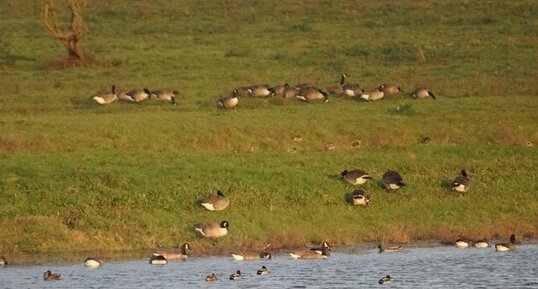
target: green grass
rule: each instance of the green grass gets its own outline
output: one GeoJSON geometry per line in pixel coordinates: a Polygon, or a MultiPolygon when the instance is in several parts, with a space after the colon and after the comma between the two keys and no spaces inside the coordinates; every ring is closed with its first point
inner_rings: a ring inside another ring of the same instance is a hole
{"type": "Polygon", "coordinates": [[[129,250],[177,246],[186,241],[217,254],[239,247],[255,247],[270,241],[275,249],[298,246],[327,239],[336,244],[376,241],[410,242],[414,240],[496,237],[505,238],[512,232],[534,238],[538,237],[537,152],[526,143],[538,144],[537,54],[537,24],[531,20],[538,14],[538,5],[533,1],[492,2],[446,1],[361,1],[302,1],[281,5],[279,1],[257,1],[245,6],[243,1],[153,1],[143,4],[122,0],[88,4],[83,14],[91,33],[80,42],[96,63],[87,67],[51,71],[50,66],[66,52],[41,26],[41,1],[2,0],[0,15],[0,86],[0,223],[0,254],[129,250]],[[322,87],[334,85],[345,70],[350,80],[370,89],[382,83],[396,83],[406,91],[425,85],[436,94],[437,100],[414,101],[402,94],[371,103],[332,97],[327,104],[305,104],[297,101],[241,99],[237,110],[219,111],[215,101],[238,85],[313,82],[322,87]],[[177,107],[152,101],[138,104],[116,103],[104,107],[91,102],[90,96],[113,85],[126,88],[175,88],[181,92],[177,107]],[[364,187],[373,200],[368,208],[357,208],[344,203],[344,195],[354,189],[338,179],[340,171],[351,168],[364,168],[376,178],[364,187]],[[216,243],[198,239],[192,226],[203,220],[229,220],[231,234],[216,243]],[[223,212],[210,213],[197,206],[196,201],[220,189],[231,198],[231,206],[223,212]],[[379,185],[379,177],[388,169],[399,170],[408,186],[397,192],[385,192],[379,185]],[[451,193],[449,183],[463,167],[475,183],[466,195],[451,193]],[[329,141],[336,145],[334,152],[323,149],[329,141]],[[351,143],[360,138],[362,147],[353,150],[351,143]],[[291,138],[298,134],[305,139],[297,143],[291,138]],[[431,138],[425,146],[418,142],[425,137],[431,138]]]}

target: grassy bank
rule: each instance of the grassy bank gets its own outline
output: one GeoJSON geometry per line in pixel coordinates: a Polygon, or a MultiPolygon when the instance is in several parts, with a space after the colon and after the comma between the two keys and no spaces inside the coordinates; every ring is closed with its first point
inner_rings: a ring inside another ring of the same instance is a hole
{"type": "Polygon", "coordinates": [[[3,1],[0,26],[20,29],[2,29],[1,56],[0,131],[0,253],[132,250],[172,247],[188,241],[200,252],[222,253],[238,247],[260,247],[269,241],[275,248],[294,247],[326,239],[335,244],[384,241],[404,243],[419,239],[442,239],[495,237],[506,238],[511,233],[538,238],[537,153],[528,143],[538,144],[538,100],[536,60],[537,25],[531,16],[538,14],[538,6],[532,1],[481,4],[463,1],[415,2],[302,1],[284,6],[277,1],[259,1],[247,7],[240,1],[215,2],[161,1],[134,4],[120,0],[88,4],[84,15],[91,33],[81,43],[99,64],[66,70],[51,70],[51,63],[63,56],[63,48],[46,34],[40,23],[40,1],[3,1]],[[296,101],[241,99],[236,111],[218,110],[215,100],[236,86],[256,83],[313,82],[323,87],[334,84],[343,70],[367,88],[383,82],[398,83],[406,92],[422,84],[435,91],[438,100],[414,101],[401,95],[370,103],[332,97],[328,104],[308,105],[296,101]],[[176,88],[182,92],[177,106],[151,101],[139,104],[116,103],[105,107],[94,104],[88,97],[114,83],[122,87],[176,88]],[[368,208],[356,208],[344,203],[344,194],[354,189],[337,178],[341,170],[360,167],[376,177],[365,188],[373,200],[368,208]],[[192,226],[203,220],[229,220],[231,234],[215,243],[197,238],[192,226]],[[231,206],[223,212],[209,213],[197,205],[195,201],[220,189],[231,198],[231,206]],[[381,174],[388,169],[399,170],[408,186],[397,192],[386,193],[378,183],[381,174]],[[475,183],[467,195],[453,194],[448,184],[463,167],[475,183]],[[337,145],[333,152],[323,149],[328,142],[337,145]],[[361,140],[361,148],[351,148],[354,140],[361,140]],[[300,143],[291,139],[298,134],[304,138],[300,143]],[[431,138],[427,145],[418,143],[425,137],[431,138]]]}

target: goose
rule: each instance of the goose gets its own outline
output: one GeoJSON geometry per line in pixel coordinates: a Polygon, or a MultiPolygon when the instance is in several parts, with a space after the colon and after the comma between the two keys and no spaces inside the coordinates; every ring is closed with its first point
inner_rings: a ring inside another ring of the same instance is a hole
{"type": "Polygon", "coordinates": [[[356,169],[352,170],[345,170],[341,172],[341,175],[344,181],[350,184],[355,185],[361,185],[367,182],[371,178],[366,171],[359,169],[356,169]]]}
{"type": "Polygon", "coordinates": [[[225,197],[223,193],[219,190],[216,195],[211,196],[204,198],[201,202],[200,200],[200,205],[210,211],[219,211],[223,210],[228,207],[229,203],[229,199],[225,197]]]}
{"type": "Polygon", "coordinates": [[[217,103],[219,107],[228,109],[229,108],[234,108],[238,103],[238,95],[239,93],[237,89],[234,89],[231,96],[225,96],[219,99],[217,103]]]}
{"type": "Polygon", "coordinates": [[[147,99],[150,98],[151,92],[149,89],[145,88],[143,89],[135,89],[130,91],[126,93],[126,96],[130,97],[131,101],[136,102],[138,103],[147,99]]]}
{"type": "Polygon", "coordinates": [[[417,99],[426,99],[430,97],[433,99],[436,99],[435,95],[429,90],[425,88],[416,88],[411,94],[412,98],[417,99]]]}
{"type": "Polygon", "coordinates": [[[323,100],[325,103],[329,101],[327,93],[319,89],[315,88],[308,88],[310,89],[305,89],[300,91],[295,97],[306,102],[313,102],[321,100],[323,100]]]}
{"type": "Polygon", "coordinates": [[[241,278],[241,271],[239,270],[237,270],[236,273],[230,275],[229,279],[232,280],[240,280],[241,278]]]}
{"type": "Polygon", "coordinates": [[[167,258],[164,256],[158,253],[153,253],[151,257],[150,256],[149,264],[156,265],[163,265],[167,264],[167,258]]]}
{"type": "Polygon", "coordinates": [[[295,87],[293,87],[289,86],[288,88],[284,89],[282,97],[287,99],[291,98],[295,98],[298,93],[299,90],[295,87]]]}
{"type": "Polygon", "coordinates": [[[295,86],[299,91],[308,89],[316,87],[315,86],[315,85],[311,83],[300,83],[295,86]]]}
{"type": "Polygon", "coordinates": [[[207,276],[206,276],[205,280],[208,281],[217,281],[219,278],[213,273],[211,274],[207,276]]]}
{"type": "Polygon", "coordinates": [[[467,248],[471,246],[472,242],[472,241],[464,239],[459,239],[454,242],[454,246],[456,246],[458,248],[467,248]]]}
{"type": "Polygon", "coordinates": [[[0,266],[4,266],[9,265],[8,261],[7,260],[4,256],[1,256],[0,259],[0,266]]]}
{"type": "Polygon", "coordinates": [[[85,259],[84,264],[85,267],[90,268],[96,268],[103,265],[104,263],[102,260],[91,257],[85,259]]]}
{"type": "Polygon", "coordinates": [[[113,85],[110,93],[102,93],[92,97],[92,99],[96,101],[99,104],[103,105],[110,104],[117,100],[118,98],[116,92],[115,85],[113,85]]]}
{"type": "Polygon", "coordinates": [[[158,100],[171,102],[172,105],[176,105],[176,101],[175,99],[178,94],[179,96],[179,92],[177,90],[167,89],[163,89],[159,90],[156,90],[151,92],[152,97],[153,96],[158,100]]]}
{"type": "Polygon", "coordinates": [[[391,94],[402,93],[403,91],[400,87],[393,84],[382,84],[383,88],[384,86],[383,90],[384,94],[391,94]]]}
{"type": "Polygon", "coordinates": [[[470,187],[471,183],[471,182],[465,170],[462,169],[460,173],[454,180],[452,184],[452,190],[463,193],[468,191],[470,187]]]}
{"type": "Polygon", "coordinates": [[[495,244],[495,250],[496,252],[500,252],[511,251],[516,250],[516,244],[518,243],[520,243],[516,241],[515,233],[510,236],[510,242],[508,243],[499,243],[495,244]]]}
{"type": "Polygon", "coordinates": [[[199,232],[203,237],[210,238],[217,238],[222,237],[228,234],[228,230],[229,224],[226,220],[221,222],[212,222],[200,223],[195,225],[195,230],[199,232]]]}
{"type": "Polygon", "coordinates": [[[490,243],[486,240],[488,239],[484,239],[477,241],[474,243],[474,247],[477,248],[486,248],[490,247],[490,243]]]}
{"type": "Polygon", "coordinates": [[[331,151],[336,149],[336,145],[334,143],[330,142],[324,145],[326,146],[324,147],[326,151],[331,151]]]}
{"type": "Polygon", "coordinates": [[[257,271],[257,275],[268,275],[269,273],[269,272],[266,266],[264,265],[263,264],[262,268],[257,271]]]}
{"type": "Polygon", "coordinates": [[[186,260],[188,257],[187,250],[191,250],[191,247],[189,243],[185,243],[181,245],[180,249],[180,253],[174,253],[158,252],[153,254],[156,255],[160,255],[164,256],[167,260],[186,260]]]}
{"type": "Polygon", "coordinates": [[[402,178],[398,172],[389,170],[390,171],[385,172],[382,177],[382,182],[386,189],[389,190],[396,190],[405,185],[402,178]]]}
{"type": "Polygon", "coordinates": [[[48,281],[61,280],[61,275],[59,274],[53,273],[49,270],[43,273],[43,280],[48,281]]]}
{"type": "Polygon", "coordinates": [[[331,248],[323,247],[321,249],[321,254],[313,250],[309,250],[292,252],[289,253],[292,258],[295,259],[326,259],[331,254],[329,253],[330,249],[331,248]]]}
{"type": "Polygon", "coordinates": [[[350,194],[350,200],[352,204],[356,206],[361,205],[365,205],[367,206],[370,200],[369,196],[366,194],[364,190],[360,189],[355,191],[350,194]]]}
{"type": "Polygon", "coordinates": [[[261,98],[265,98],[270,97],[275,95],[275,93],[272,88],[268,85],[253,85],[248,88],[249,92],[252,97],[261,98]]]}
{"type": "Polygon", "coordinates": [[[379,87],[373,90],[366,92],[362,92],[360,95],[361,98],[365,100],[369,100],[373,101],[378,100],[384,97],[384,84],[381,84],[379,87]]]}
{"type": "Polygon", "coordinates": [[[380,244],[378,245],[379,253],[393,253],[400,252],[404,249],[403,248],[402,246],[394,246],[384,247],[380,244]]]}
{"type": "Polygon", "coordinates": [[[126,90],[122,89],[117,89],[117,87],[115,91],[118,99],[124,101],[132,101],[131,97],[126,94],[127,92],[126,90]]]}
{"type": "Polygon", "coordinates": [[[236,252],[231,254],[234,260],[238,261],[251,260],[256,260],[271,259],[272,255],[268,252],[255,253],[253,252],[236,252]]]}
{"type": "Polygon", "coordinates": [[[347,78],[347,74],[346,73],[342,73],[339,85],[335,86],[331,86],[327,88],[328,95],[329,94],[335,96],[339,96],[343,94],[344,92],[343,87],[345,83],[345,79],[347,78]]]}
{"type": "Polygon", "coordinates": [[[314,247],[310,249],[310,250],[315,252],[320,255],[322,254],[324,249],[331,250],[331,246],[330,245],[327,241],[323,241],[320,246],[321,247],[314,247]]]}
{"type": "Polygon", "coordinates": [[[275,86],[271,88],[274,93],[275,96],[282,97],[284,96],[284,91],[290,87],[288,83],[283,83],[285,84],[280,84],[275,86]]]}
{"type": "Polygon", "coordinates": [[[392,283],[390,275],[388,275],[384,277],[379,280],[378,283],[381,285],[388,285],[392,283]]]}

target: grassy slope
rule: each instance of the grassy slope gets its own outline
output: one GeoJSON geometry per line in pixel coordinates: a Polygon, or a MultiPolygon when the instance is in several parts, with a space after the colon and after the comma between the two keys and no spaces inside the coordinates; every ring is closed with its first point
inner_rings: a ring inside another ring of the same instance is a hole
{"type": "Polygon", "coordinates": [[[240,1],[213,2],[167,1],[134,4],[121,0],[89,5],[84,14],[91,32],[81,43],[101,64],[94,67],[49,71],[42,68],[62,56],[63,49],[46,34],[40,23],[40,1],[2,1],[0,26],[18,29],[1,29],[0,128],[0,222],[0,252],[30,252],[135,249],[177,245],[188,240],[199,248],[213,246],[192,234],[192,225],[200,221],[229,219],[232,233],[212,249],[218,251],[237,246],[255,246],[268,240],[276,247],[297,246],[327,238],[337,244],[379,240],[405,242],[417,239],[496,236],[506,237],[509,232],[538,236],[537,158],[536,147],[526,147],[527,140],[538,144],[538,106],[536,82],[537,5],[532,1],[482,4],[464,1],[401,1],[395,2],[303,1],[283,6],[276,1],[259,1],[245,8],[240,1]],[[383,82],[395,82],[407,90],[425,84],[439,96],[437,101],[413,101],[399,96],[371,104],[334,98],[326,105],[305,105],[301,103],[242,99],[237,111],[219,111],[214,100],[239,84],[313,81],[323,87],[335,83],[343,70],[367,88],[383,82]],[[87,100],[90,95],[113,84],[124,87],[176,87],[183,93],[177,107],[152,102],[135,105],[117,103],[101,108],[87,100]],[[353,208],[343,202],[343,195],[353,189],[337,179],[341,169],[361,167],[377,177],[366,188],[373,200],[370,208],[353,208]],[[195,201],[221,188],[233,201],[229,210],[213,214],[200,210],[195,201]],[[385,169],[399,169],[409,186],[398,193],[385,193],[376,182],[385,169]],[[461,168],[466,168],[475,183],[469,195],[451,195],[446,185],[461,168]],[[337,151],[326,152],[322,149],[328,141],[337,144],[337,151]],[[353,150],[349,146],[354,139],[362,140],[362,148],[353,150]],[[305,137],[298,145],[291,140],[295,133],[305,137]],[[424,135],[432,138],[428,145],[417,144],[424,135]],[[427,62],[421,60],[419,49],[423,51],[427,62]],[[286,152],[296,146],[299,153],[286,152]]]}

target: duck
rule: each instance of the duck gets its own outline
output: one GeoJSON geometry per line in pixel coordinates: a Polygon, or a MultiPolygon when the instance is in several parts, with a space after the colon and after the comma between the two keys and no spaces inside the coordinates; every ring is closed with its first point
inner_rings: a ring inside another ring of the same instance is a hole
{"type": "Polygon", "coordinates": [[[386,172],[385,172],[382,177],[382,182],[386,189],[389,190],[396,190],[406,185],[404,183],[402,178],[399,173],[395,171],[390,170],[386,172]]]}
{"type": "Polygon", "coordinates": [[[229,199],[225,197],[225,196],[219,189],[216,194],[216,195],[209,196],[200,201],[200,205],[210,211],[220,211],[226,209],[229,205],[229,199]]]}
{"type": "Polygon", "coordinates": [[[469,177],[464,169],[462,169],[460,173],[454,180],[451,187],[454,191],[463,193],[467,192],[470,188],[471,182],[469,177]]]}
{"type": "Polygon", "coordinates": [[[91,257],[87,258],[86,258],[84,262],[84,266],[88,268],[96,268],[101,266],[105,263],[102,260],[91,257]]]}
{"type": "Polygon", "coordinates": [[[61,274],[52,273],[49,269],[48,271],[44,272],[43,275],[43,280],[48,281],[61,280],[61,274]]]}
{"type": "Polygon", "coordinates": [[[179,92],[177,90],[167,89],[163,89],[159,90],[155,90],[151,92],[151,96],[154,96],[157,100],[170,102],[172,105],[176,105],[176,101],[175,99],[178,94],[179,96],[179,92]]]}
{"type": "Polygon", "coordinates": [[[211,274],[207,276],[206,275],[205,281],[217,281],[219,279],[217,275],[213,273],[211,274]]]}
{"type": "Polygon", "coordinates": [[[270,97],[275,95],[275,91],[268,85],[262,84],[264,85],[254,85],[249,87],[248,90],[249,92],[251,97],[261,98],[265,98],[270,97]]]}
{"type": "Polygon", "coordinates": [[[222,237],[228,234],[229,223],[227,221],[223,221],[221,222],[212,222],[200,223],[195,225],[195,230],[199,232],[203,237],[208,238],[217,238],[222,237]]]}
{"type": "Polygon", "coordinates": [[[490,243],[486,240],[488,239],[481,239],[483,240],[479,240],[474,243],[474,247],[477,248],[486,248],[490,247],[490,243]]]}
{"type": "Polygon", "coordinates": [[[378,100],[384,97],[384,84],[381,84],[380,86],[373,90],[366,92],[366,91],[361,93],[360,96],[362,99],[372,101],[378,100]]]}
{"type": "Polygon", "coordinates": [[[4,256],[1,256],[0,259],[0,266],[4,266],[9,265],[8,261],[7,260],[4,256]]]}
{"type": "Polygon", "coordinates": [[[359,169],[355,169],[351,170],[345,170],[341,172],[341,176],[344,181],[350,184],[355,185],[361,185],[366,183],[371,178],[366,171],[359,169]]]}
{"type": "Polygon", "coordinates": [[[231,254],[234,260],[239,261],[250,260],[254,260],[271,259],[272,255],[268,252],[255,253],[253,252],[235,252],[231,254]]]}
{"type": "Polygon", "coordinates": [[[232,95],[228,96],[221,97],[217,102],[218,106],[226,109],[233,108],[238,105],[238,100],[239,102],[238,95],[239,93],[237,89],[235,89],[232,91],[232,95]]]}
{"type": "Polygon", "coordinates": [[[393,246],[385,247],[381,244],[378,245],[379,253],[393,253],[400,252],[404,249],[403,248],[402,246],[393,246]]]}
{"type": "Polygon", "coordinates": [[[102,93],[94,96],[91,98],[99,104],[104,105],[110,104],[114,102],[118,99],[116,92],[116,88],[115,85],[112,85],[112,88],[110,93],[102,93]]]}
{"type": "Polygon", "coordinates": [[[347,74],[342,72],[339,85],[335,86],[331,86],[326,89],[327,93],[334,96],[339,96],[343,94],[344,92],[343,88],[345,83],[345,79],[347,78],[347,74]]]}
{"type": "Polygon", "coordinates": [[[400,87],[393,84],[382,84],[384,87],[383,92],[388,95],[389,94],[393,94],[402,93],[403,91],[400,87]]]}
{"type": "Polygon", "coordinates": [[[329,257],[327,256],[330,256],[329,250],[330,252],[330,248],[326,247],[322,247],[321,250],[321,254],[320,254],[315,250],[310,250],[291,252],[289,253],[292,258],[295,259],[325,259],[329,257]]]}
{"type": "Polygon", "coordinates": [[[390,275],[386,275],[386,276],[382,278],[378,281],[379,285],[388,285],[392,283],[390,275]]]}
{"type": "Polygon", "coordinates": [[[150,98],[151,94],[151,92],[149,89],[145,88],[141,89],[135,89],[130,91],[125,94],[126,96],[130,97],[130,100],[137,103],[145,100],[150,98]]]}
{"type": "Polygon", "coordinates": [[[320,255],[322,254],[324,249],[331,250],[331,248],[330,244],[326,241],[324,239],[320,245],[320,247],[314,247],[310,249],[310,250],[315,252],[320,255]]]}
{"type": "Polygon", "coordinates": [[[315,88],[308,88],[300,91],[295,97],[301,100],[309,103],[312,102],[321,101],[321,100],[326,103],[329,101],[328,96],[328,95],[325,91],[315,88]]]}
{"type": "Polygon", "coordinates": [[[349,202],[356,206],[362,205],[367,206],[370,200],[369,196],[368,196],[364,190],[360,189],[354,191],[349,194],[349,202]]]}
{"type": "Polygon", "coordinates": [[[415,99],[426,99],[430,97],[433,99],[436,99],[436,96],[429,90],[425,88],[421,87],[416,89],[411,93],[411,97],[415,99]]]}
{"type": "Polygon", "coordinates": [[[178,253],[171,253],[159,252],[153,254],[164,256],[167,260],[184,260],[188,259],[188,255],[187,250],[191,250],[191,245],[188,243],[183,243],[180,247],[180,252],[178,253]]]}
{"type": "Polygon", "coordinates": [[[515,234],[512,234],[510,237],[510,242],[508,243],[499,243],[495,244],[495,251],[498,252],[513,251],[517,249],[516,244],[520,243],[516,240],[515,234]]]}
{"type": "Polygon", "coordinates": [[[241,271],[239,270],[237,270],[236,273],[230,275],[229,279],[232,280],[240,280],[241,278],[241,271]]]}
{"type": "Polygon", "coordinates": [[[257,275],[268,275],[269,273],[269,272],[266,266],[264,265],[260,268],[262,269],[257,270],[257,275]]]}
{"type": "Polygon", "coordinates": [[[163,265],[167,264],[167,259],[164,255],[157,253],[153,253],[151,257],[150,256],[149,264],[156,265],[163,265]]]}
{"type": "Polygon", "coordinates": [[[464,239],[459,239],[454,242],[454,246],[456,246],[458,248],[467,248],[471,246],[472,245],[472,241],[464,239]]]}

